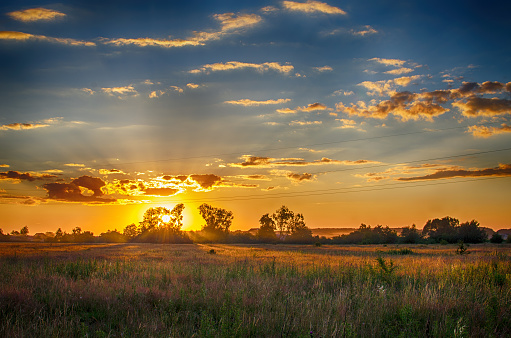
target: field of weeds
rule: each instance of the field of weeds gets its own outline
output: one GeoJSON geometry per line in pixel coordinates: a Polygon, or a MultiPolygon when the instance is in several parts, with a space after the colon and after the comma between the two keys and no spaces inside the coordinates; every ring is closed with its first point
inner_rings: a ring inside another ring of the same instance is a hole
{"type": "Polygon", "coordinates": [[[511,336],[511,245],[471,245],[462,255],[457,245],[322,246],[288,245],[224,245],[84,244],[0,243],[0,337],[115,337],[119,336],[168,337],[361,337],[372,336],[395,337],[488,337],[511,336]]]}

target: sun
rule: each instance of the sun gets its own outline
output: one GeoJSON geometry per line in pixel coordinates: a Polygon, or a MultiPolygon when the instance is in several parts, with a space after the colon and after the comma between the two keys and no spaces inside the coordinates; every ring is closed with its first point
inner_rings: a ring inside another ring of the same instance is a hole
{"type": "Polygon", "coordinates": [[[162,217],[162,221],[165,223],[169,222],[171,218],[169,215],[165,215],[163,216],[162,217]]]}

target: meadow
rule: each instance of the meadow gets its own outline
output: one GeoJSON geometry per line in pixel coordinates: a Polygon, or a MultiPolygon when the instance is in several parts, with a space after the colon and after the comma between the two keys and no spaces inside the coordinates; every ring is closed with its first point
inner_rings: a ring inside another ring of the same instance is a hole
{"type": "Polygon", "coordinates": [[[479,244],[470,246],[464,254],[457,253],[457,245],[315,245],[135,244],[0,243],[0,337],[297,337],[496,337],[511,336],[511,244],[479,244]]]}

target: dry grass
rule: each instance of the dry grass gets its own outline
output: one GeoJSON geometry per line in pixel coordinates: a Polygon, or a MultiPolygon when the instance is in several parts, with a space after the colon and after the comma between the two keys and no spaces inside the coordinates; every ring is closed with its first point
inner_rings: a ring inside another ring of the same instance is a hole
{"type": "Polygon", "coordinates": [[[333,337],[352,336],[509,336],[511,332],[511,274],[510,245],[471,245],[469,255],[455,255],[455,245],[324,246],[318,247],[301,245],[221,245],[87,244],[1,243],[0,249],[0,298],[0,336],[176,336],[220,337],[271,336],[333,337]]]}

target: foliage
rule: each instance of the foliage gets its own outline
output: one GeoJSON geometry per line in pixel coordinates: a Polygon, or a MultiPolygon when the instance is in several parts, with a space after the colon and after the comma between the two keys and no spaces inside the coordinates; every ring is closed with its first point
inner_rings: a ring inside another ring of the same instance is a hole
{"type": "Polygon", "coordinates": [[[25,226],[21,228],[20,233],[22,235],[27,235],[29,234],[29,230],[28,226],[25,226]]]}
{"type": "Polygon", "coordinates": [[[468,245],[465,245],[463,241],[459,241],[458,244],[458,248],[456,250],[456,254],[461,255],[469,254],[470,252],[468,250],[468,245]]]}
{"type": "Polygon", "coordinates": [[[461,223],[458,229],[458,239],[466,243],[482,243],[486,241],[487,237],[486,233],[480,226],[480,224],[475,220],[471,220],[473,221],[461,223]]]}
{"type": "Polygon", "coordinates": [[[400,235],[400,240],[402,243],[413,244],[420,243],[422,238],[421,234],[417,229],[415,224],[412,224],[412,226],[404,227],[400,235]]]}
{"type": "Polygon", "coordinates": [[[275,233],[276,226],[275,222],[271,216],[267,213],[260,217],[259,222],[261,226],[258,230],[256,235],[259,240],[267,242],[274,242],[278,239],[275,233]]]}
{"type": "Polygon", "coordinates": [[[365,224],[361,224],[360,228],[349,234],[336,237],[333,240],[334,243],[343,244],[353,244],[351,243],[360,244],[387,244],[396,243],[398,238],[397,232],[391,229],[387,226],[383,227],[384,226],[378,225],[373,228],[365,224]]]}
{"type": "Polygon", "coordinates": [[[499,233],[495,232],[490,239],[491,244],[492,243],[496,243],[498,244],[503,242],[504,241],[502,236],[499,233]]]}
{"type": "Polygon", "coordinates": [[[448,216],[441,219],[428,220],[422,231],[422,235],[430,238],[438,242],[444,240],[450,243],[456,243],[458,240],[458,236],[459,220],[448,216]]]}
{"type": "Polygon", "coordinates": [[[225,242],[227,239],[229,233],[229,229],[232,223],[234,217],[232,212],[222,208],[217,208],[205,203],[204,203],[199,206],[199,212],[202,217],[206,223],[202,227],[202,234],[198,238],[203,242],[225,242]]]}

